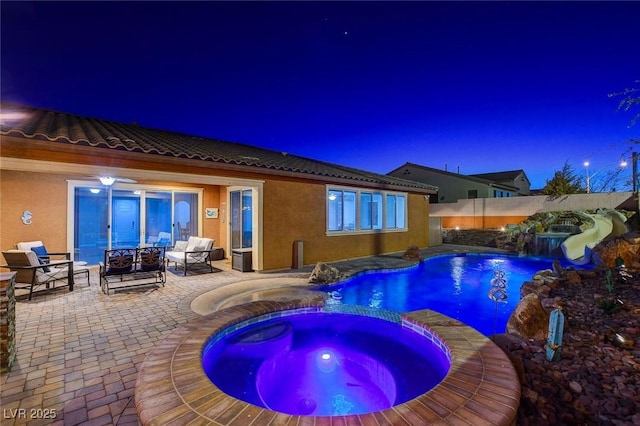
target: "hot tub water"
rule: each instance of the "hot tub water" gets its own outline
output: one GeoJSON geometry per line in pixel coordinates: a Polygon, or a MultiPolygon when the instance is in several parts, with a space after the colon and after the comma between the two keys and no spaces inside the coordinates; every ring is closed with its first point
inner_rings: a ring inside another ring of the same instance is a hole
{"type": "Polygon", "coordinates": [[[439,383],[445,376],[450,366],[450,361],[443,344],[434,337],[428,337],[400,323],[367,316],[341,313],[306,312],[253,322],[208,343],[203,352],[203,366],[210,380],[224,392],[239,399],[271,410],[294,415],[321,415],[325,416],[359,414],[382,410],[407,401],[424,393],[439,383]]]}

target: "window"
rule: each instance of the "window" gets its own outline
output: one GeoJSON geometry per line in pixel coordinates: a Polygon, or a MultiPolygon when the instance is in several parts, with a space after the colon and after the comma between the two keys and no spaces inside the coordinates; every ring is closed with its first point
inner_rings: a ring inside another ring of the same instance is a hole
{"type": "Polygon", "coordinates": [[[384,230],[406,230],[406,194],[386,192],[375,192],[350,188],[327,187],[327,231],[331,234],[369,232],[384,230]]]}
{"type": "Polygon", "coordinates": [[[361,219],[360,226],[360,230],[378,230],[382,229],[382,210],[383,212],[382,194],[378,193],[374,193],[362,192],[360,195],[360,215],[361,219]]]}
{"type": "Polygon", "coordinates": [[[328,196],[328,214],[329,222],[328,227],[329,231],[351,231],[356,229],[356,193],[352,191],[334,190],[330,190],[328,196]]]}
{"type": "Polygon", "coordinates": [[[405,228],[406,202],[405,203],[406,197],[402,195],[392,195],[388,194],[387,197],[387,228],[405,228]]]}
{"type": "Polygon", "coordinates": [[[478,198],[478,191],[476,190],[468,190],[468,199],[474,199],[478,198]]]}

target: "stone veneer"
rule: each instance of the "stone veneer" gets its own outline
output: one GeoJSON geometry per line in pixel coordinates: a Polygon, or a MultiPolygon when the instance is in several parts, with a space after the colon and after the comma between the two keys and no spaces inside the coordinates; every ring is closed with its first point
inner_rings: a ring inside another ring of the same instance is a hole
{"type": "Polygon", "coordinates": [[[184,325],[160,343],[148,354],[139,371],[135,391],[135,401],[141,425],[175,425],[198,424],[223,425],[243,425],[316,424],[366,425],[371,424],[413,425],[430,423],[489,425],[514,425],[520,399],[520,385],[515,370],[504,352],[483,335],[460,322],[430,310],[417,311],[402,315],[403,323],[430,332],[445,344],[452,358],[450,371],[441,383],[426,393],[412,400],[385,410],[366,414],[328,417],[301,416],[278,413],[249,404],[225,394],[208,379],[201,365],[202,348],[212,335],[249,319],[274,312],[323,305],[321,299],[279,301],[259,301],[233,307],[207,315],[184,325]]]}
{"type": "Polygon", "coordinates": [[[16,356],[15,313],[15,281],[14,283],[15,272],[0,272],[0,373],[8,372],[11,368],[16,356]]]}

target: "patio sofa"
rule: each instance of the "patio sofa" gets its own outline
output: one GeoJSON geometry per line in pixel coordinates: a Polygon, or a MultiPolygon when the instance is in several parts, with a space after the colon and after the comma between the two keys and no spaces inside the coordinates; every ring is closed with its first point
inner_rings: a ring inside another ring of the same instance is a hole
{"type": "Polygon", "coordinates": [[[180,266],[184,271],[186,277],[188,269],[196,265],[200,265],[207,266],[212,273],[213,269],[211,262],[213,260],[214,246],[214,239],[191,236],[187,241],[177,241],[172,250],[166,252],[166,258],[168,263],[173,262],[177,270],[180,266]]]}
{"type": "Polygon", "coordinates": [[[165,247],[146,247],[144,248],[122,248],[105,250],[104,258],[104,262],[100,262],[100,280],[102,289],[105,294],[109,294],[110,290],[116,290],[128,287],[147,286],[161,284],[163,287],[166,280],[165,253],[165,247]]]}

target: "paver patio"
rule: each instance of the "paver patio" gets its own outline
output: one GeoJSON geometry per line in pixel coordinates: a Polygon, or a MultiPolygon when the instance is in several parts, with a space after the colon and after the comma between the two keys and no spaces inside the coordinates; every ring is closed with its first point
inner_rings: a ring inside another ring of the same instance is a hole
{"type": "MultiPolygon", "coordinates": [[[[22,298],[16,304],[17,357],[10,372],[0,376],[2,416],[0,420],[3,425],[76,425],[80,424],[101,425],[138,425],[138,417],[133,397],[138,370],[147,353],[155,344],[171,334],[180,325],[199,317],[191,308],[191,300],[207,292],[232,283],[242,292],[242,282],[258,279],[268,279],[272,284],[277,277],[308,277],[310,270],[269,273],[242,273],[230,269],[230,263],[220,261],[215,264],[222,271],[212,274],[192,275],[185,277],[168,272],[166,287],[133,290],[129,292],[106,295],[101,292],[96,271],[91,272],[91,287],[82,281],[78,282],[73,292],[63,289],[44,295],[35,295],[31,301],[22,298]]],[[[364,259],[336,263],[347,274],[371,267],[397,267],[409,264],[398,255],[364,259]]],[[[477,251],[478,248],[445,245],[425,250],[425,255],[457,251],[477,251]]]]}

